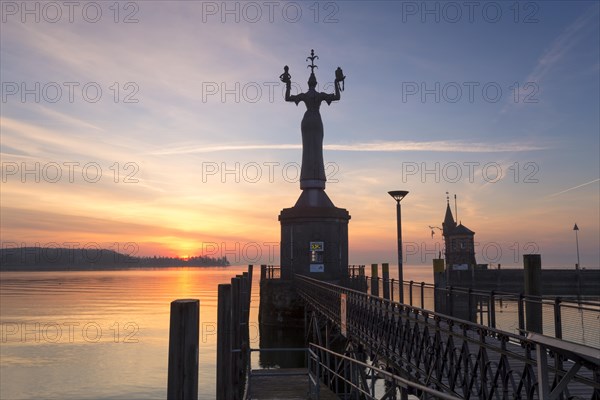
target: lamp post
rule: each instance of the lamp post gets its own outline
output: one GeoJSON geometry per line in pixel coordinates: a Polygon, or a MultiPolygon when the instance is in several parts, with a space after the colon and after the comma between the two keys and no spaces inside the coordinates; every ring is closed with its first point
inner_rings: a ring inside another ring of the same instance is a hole
{"type": "Polygon", "coordinates": [[[580,266],[580,259],[578,241],[578,233],[579,229],[576,223],[574,224],[573,230],[575,231],[576,241],[577,259],[576,269],[579,270],[580,266]]]}
{"type": "Polygon", "coordinates": [[[402,243],[401,214],[401,207],[400,202],[408,193],[408,191],[389,191],[390,196],[396,200],[397,226],[398,265],[399,292],[399,299],[400,303],[404,303],[403,292],[403,266],[402,243]]]}

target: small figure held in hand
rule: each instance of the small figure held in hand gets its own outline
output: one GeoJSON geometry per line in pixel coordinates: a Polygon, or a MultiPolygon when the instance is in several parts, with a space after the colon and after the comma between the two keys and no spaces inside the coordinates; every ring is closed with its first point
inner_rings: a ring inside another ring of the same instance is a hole
{"type": "Polygon", "coordinates": [[[280,75],[280,80],[286,84],[291,83],[291,76],[288,71],[289,71],[289,67],[287,65],[285,66],[284,67],[284,73],[280,75]]]}
{"type": "Polygon", "coordinates": [[[344,81],[346,77],[343,74],[342,68],[338,67],[335,72],[335,81],[338,86],[341,81],[341,84],[340,91],[344,91],[344,81]]]}

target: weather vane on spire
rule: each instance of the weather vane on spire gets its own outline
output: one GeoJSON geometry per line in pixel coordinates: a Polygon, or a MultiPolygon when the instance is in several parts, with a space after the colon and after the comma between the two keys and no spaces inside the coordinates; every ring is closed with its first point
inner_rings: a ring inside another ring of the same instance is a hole
{"type": "Polygon", "coordinates": [[[311,65],[308,65],[307,68],[311,67],[311,73],[314,73],[314,68],[318,68],[318,66],[313,64],[315,59],[319,59],[319,57],[314,54],[314,49],[311,49],[311,55],[305,59],[307,60],[305,61],[311,60],[311,65]]]}

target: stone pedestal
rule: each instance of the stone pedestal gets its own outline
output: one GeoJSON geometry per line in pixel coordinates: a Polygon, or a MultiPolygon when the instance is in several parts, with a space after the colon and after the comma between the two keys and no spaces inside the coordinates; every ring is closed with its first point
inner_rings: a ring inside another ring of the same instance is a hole
{"type": "Polygon", "coordinates": [[[340,282],[347,278],[348,256],[348,224],[350,216],[347,210],[332,206],[308,206],[301,204],[302,197],[294,207],[283,209],[279,216],[281,227],[281,279],[291,279],[294,274],[306,275],[317,279],[335,282],[340,282]],[[322,248],[314,251],[321,244],[322,248]]]}
{"type": "MultiPolygon", "coordinates": [[[[334,283],[344,283],[348,276],[348,224],[350,216],[347,210],[335,207],[322,188],[305,188],[293,208],[284,208],[279,215],[281,227],[280,268],[280,279],[261,281],[261,296],[259,322],[270,329],[296,328],[304,325],[304,305],[297,294],[292,279],[295,273],[334,283]]],[[[304,345],[303,340],[298,345],[304,345]]]]}

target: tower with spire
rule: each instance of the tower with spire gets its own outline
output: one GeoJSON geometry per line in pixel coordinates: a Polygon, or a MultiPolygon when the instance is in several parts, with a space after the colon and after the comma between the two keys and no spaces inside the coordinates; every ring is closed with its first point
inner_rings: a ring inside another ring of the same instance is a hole
{"type": "Polygon", "coordinates": [[[473,268],[477,265],[475,257],[474,232],[461,223],[457,224],[452,213],[449,201],[449,197],[447,195],[447,205],[444,220],[442,224],[442,229],[445,245],[445,261],[447,266],[450,270],[458,268],[465,269],[469,269],[473,268]]]}

